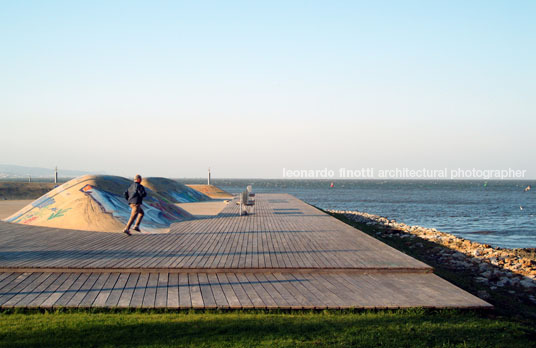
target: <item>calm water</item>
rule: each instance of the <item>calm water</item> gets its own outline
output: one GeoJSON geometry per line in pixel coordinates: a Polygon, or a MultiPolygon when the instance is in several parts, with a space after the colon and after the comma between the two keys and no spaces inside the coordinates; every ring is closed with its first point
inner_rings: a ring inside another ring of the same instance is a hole
{"type": "MultiPolygon", "coordinates": [[[[488,181],[486,186],[484,181],[406,181],[354,180],[334,181],[335,187],[330,189],[330,181],[320,180],[234,180],[213,180],[214,184],[230,192],[236,193],[244,190],[248,184],[252,184],[255,192],[284,192],[289,193],[309,203],[325,209],[357,210],[391,218],[412,225],[419,225],[432,228],[483,243],[510,248],[536,247],[536,181],[488,181]],[[523,192],[526,185],[531,185],[533,189],[528,192],[523,192]]],[[[196,180],[179,180],[187,183],[200,183],[196,180]]]]}

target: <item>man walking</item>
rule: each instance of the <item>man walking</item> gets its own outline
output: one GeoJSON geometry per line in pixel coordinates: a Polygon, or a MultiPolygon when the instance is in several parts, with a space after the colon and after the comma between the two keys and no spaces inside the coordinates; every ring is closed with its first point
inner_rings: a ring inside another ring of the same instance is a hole
{"type": "Polygon", "coordinates": [[[133,230],[140,232],[139,227],[144,215],[144,211],[141,207],[142,203],[144,197],[146,197],[146,192],[144,188],[140,183],[143,180],[139,174],[135,176],[134,181],[127,190],[124,195],[128,202],[131,208],[131,215],[123,231],[126,234],[130,236],[130,227],[136,218],[136,223],[133,230]]]}

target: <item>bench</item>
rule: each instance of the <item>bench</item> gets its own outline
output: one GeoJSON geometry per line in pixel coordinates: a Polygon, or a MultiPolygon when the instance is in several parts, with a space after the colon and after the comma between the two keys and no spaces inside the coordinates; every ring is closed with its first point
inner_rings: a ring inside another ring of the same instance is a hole
{"type": "Polygon", "coordinates": [[[239,211],[239,215],[248,215],[249,213],[248,208],[250,207],[254,208],[255,204],[255,198],[254,200],[255,195],[252,191],[252,186],[248,185],[245,191],[241,192],[239,196],[239,200],[238,204],[240,205],[239,211]]]}

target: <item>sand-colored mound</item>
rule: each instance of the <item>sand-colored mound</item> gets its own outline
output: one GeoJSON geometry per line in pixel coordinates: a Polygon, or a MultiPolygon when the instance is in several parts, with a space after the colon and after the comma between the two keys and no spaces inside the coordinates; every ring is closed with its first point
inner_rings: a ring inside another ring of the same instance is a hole
{"type": "Polygon", "coordinates": [[[189,185],[185,185],[202,193],[207,196],[214,199],[232,199],[233,195],[213,185],[206,185],[193,184],[189,185]]]}
{"type": "MultiPolygon", "coordinates": [[[[130,215],[130,208],[123,194],[132,182],[125,178],[114,176],[104,176],[86,175],[67,182],[49,192],[9,217],[5,221],[24,224],[95,231],[112,232],[121,232],[130,215]]],[[[147,188],[147,196],[144,200],[143,207],[145,214],[141,227],[144,232],[161,232],[167,230],[171,223],[193,218],[193,216],[182,209],[168,202],[163,197],[147,188]]]]}
{"type": "Polygon", "coordinates": [[[172,203],[188,203],[206,201],[212,200],[211,198],[204,194],[172,179],[158,177],[143,178],[142,185],[161,195],[172,203]]]}

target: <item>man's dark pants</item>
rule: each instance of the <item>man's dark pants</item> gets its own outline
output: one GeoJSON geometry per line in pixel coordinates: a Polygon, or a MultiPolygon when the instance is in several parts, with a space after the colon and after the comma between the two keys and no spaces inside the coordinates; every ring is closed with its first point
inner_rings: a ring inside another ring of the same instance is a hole
{"type": "Polygon", "coordinates": [[[141,204],[130,204],[131,210],[131,215],[129,219],[125,228],[125,230],[129,230],[132,224],[136,218],[137,217],[136,223],[134,227],[139,228],[141,222],[144,216],[144,212],[142,208],[141,209],[141,204]]]}

